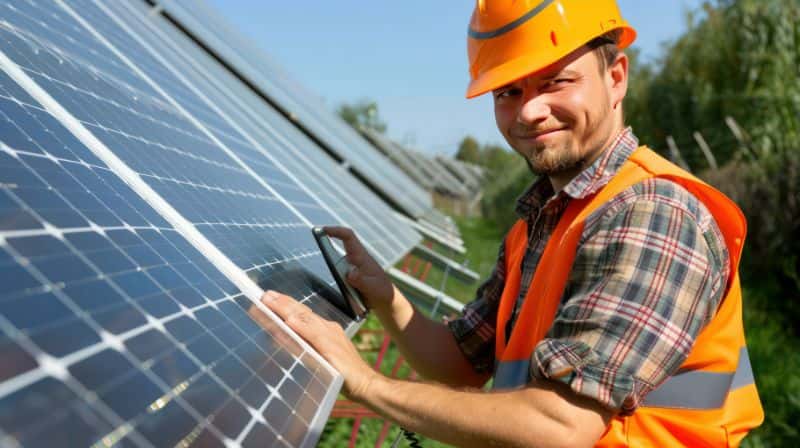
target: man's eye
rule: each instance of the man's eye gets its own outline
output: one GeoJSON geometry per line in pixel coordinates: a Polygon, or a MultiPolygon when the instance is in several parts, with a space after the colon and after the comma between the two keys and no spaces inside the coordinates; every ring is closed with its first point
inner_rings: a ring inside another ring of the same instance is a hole
{"type": "Polygon", "coordinates": [[[542,84],[541,88],[545,89],[557,86],[558,85],[563,85],[569,83],[571,80],[567,78],[557,78],[555,79],[549,80],[542,84]]]}
{"type": "Polygon", "coordinates": [[[518,88],[506,88],[508,89],[503,89],[496,92],[495,94],[495,98],[499,99],[504,98],[509,98],[517,96],[521,94],[522,90],[518,88]]]}

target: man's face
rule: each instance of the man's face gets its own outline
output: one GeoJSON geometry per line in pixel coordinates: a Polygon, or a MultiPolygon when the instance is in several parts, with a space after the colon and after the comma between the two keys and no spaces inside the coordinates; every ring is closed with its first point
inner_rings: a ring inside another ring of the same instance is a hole
{"type": "Polygon", "coordinates": [[[613,137],[611,133],[615,130],[614,107],[620,100],[610,68],[601,72],[598,57],[591,51],[585,48],[573,53],[548,68],[493,91],[497,126],[511,147],[524,157],[532,171],[537,174],[552,176],[582,168],[600,154],[613,137]]]}

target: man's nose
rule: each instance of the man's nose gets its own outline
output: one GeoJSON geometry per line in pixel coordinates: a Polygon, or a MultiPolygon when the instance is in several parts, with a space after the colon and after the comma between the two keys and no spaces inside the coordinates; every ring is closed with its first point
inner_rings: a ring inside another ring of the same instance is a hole
{"type": "Polygon", "coordinates": [[[519,123],[527,125],[534,124],[538,122],[546,120],[549,116],[551,111],[549,106],[545,100],[545,98],[533,89],[530,89],[530,91],[526,91],[518,113],[517,120],[519,123]]]}

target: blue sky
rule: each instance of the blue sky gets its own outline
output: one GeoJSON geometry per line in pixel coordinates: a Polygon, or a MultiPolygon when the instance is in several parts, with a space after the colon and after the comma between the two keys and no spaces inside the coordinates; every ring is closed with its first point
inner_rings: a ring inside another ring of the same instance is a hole
{"type": "MultiPolygon", "coordinates": [[[[377,101],[380,115],[387,124],[389,137],[431,153],[454,154],[459,141],[468,133],[482,142],[504,143],[494,124],[491,101],[487,96],[474,100],[464,100],[464,94],[468,80],[466,54],[466,29],[474,2],[466,0],[357,1],[353,0],[296,2],[244,0],[207,0],[224,18],[261,47],[272,58],[309,89],[322,97],[331,110],[341,103],[367,99],[377,101]]],[[[703,0],[668,0],[664,1],[618,0],[623,15],[637,29],[639,36],[635,44],[647,59],[654,59],[659,55],[662,42],[677,38],[685,29],[684,11],[697,9],[703,0]]]]}

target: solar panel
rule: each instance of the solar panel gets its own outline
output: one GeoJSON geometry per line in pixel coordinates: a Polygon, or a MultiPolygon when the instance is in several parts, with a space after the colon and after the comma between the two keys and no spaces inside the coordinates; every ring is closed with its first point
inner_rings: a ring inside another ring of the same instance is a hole
{"type": "Polygon", "coordinates": [[[417,183],[428,191],[432,191],[436,186],[434,180],[428,174],[418,167],[406,152],[401,150],[401,148],[387,137],[376,131],[367,128],[363,128],[359,130],[377,148],[388,157],[417,183]]]}
{"type": "Polygon", "coordinates": [[[436,186],[447,193],[458,196],[466,196],[469,194],[462,184],[455,179],[450,173],[444,170],[430,158],[419,152],[411,149],[406,148],[398,146],[397,150],[405,153],[406,155],[418,169],[424,172],[426,176],[432,179],[436,186]]]}
{"type": "MultiPolygon", "coordinates": [[[[0,327],[0,446],[163,446],[180,444],[201,446],[250,445],[255,441],[265,446],[305,446],[313,444],[340,382],[335,372],[267,315],[259,312],[248,298],[161,216],[37,102],[4,73],[0,75],[0,327]]],[[[10,27],[0,23],[3,49],[8,48],[10,27]]]]}
{"type": "Polygon", "coordinates": [[[316,312],[352,329],[353,322],[324,299],[334,284],[308,230],[311,225],[352,220],[362,228],[379,257],[389,264],[420,238],[410,227],[376,215],[387,209],[351,177],[340,183],[331,172],[343,169],[320,151],[300,152],[310,141],[267,105],[261,104],[208,60],[201,66],[164,64],[190,47],[152,52],[141,37],[154,29],[128,16],[123,28],[118,20],[128,6],[114,5],[119,14],[108,15],[92,1],[0,1],[0,304],[0,355],[13,363],[0,369],[0,445],[238,446],[309,446],[315,443],[342,379],[304,343],[253,303],[263,288],[275,288],[305,300],[316,312]],[[212,68],[214,76],[203,77],[201,67],[212,68]],[[268,120],[260,122],[253,116],[264,113],[268,120]],[[303,171],[307,163],[320,165],[303,171]]]}
{"type": "MultiPolygon", "coordinates": [[[[374,131],[362,128],[361,132],[380,150],[396,163],[420,185],[428,190],[441,189],[452,195],[470,195],[461,183],[452,177],[448,171],[447,175],[450,179],[448,184],[443,184],[440,177],[427,166],[423,169],[420,165],[420,160],[424,161],[425,157],[419,154],[413,155],[414,151],[409,150],[374,131]]],[[[442,232],[452,234],[457,237],[459,230],[453,221],[435,208],[431,208],[418,217],[416,221],[429,223],[442,232]]],[[[428,164],[433,164],[435,160],[431,159],[428,164]]],[[[441,169],[445,169],[442,165],[441,169]]]]}
{"type": "Polygon", "coordinates": [[[307,91],[288,76],[281,68],[265,57],[262,51],[221,20],[217,14],[202,2],[193,2],[168,0],[156,2],[206,45],[211,48],[225,60],[235,65],[238,71],[266,94],[301,126],[325,144],[326,148],[348,164],[365,181],[385,198],[393,203],[409,216],[419,217],[432,207],[430,196],[384,156],[379,153],[351,128],[331,112],[321,99],[307,91]]]}
{"type": "Polygon", "coordinates": [[[447,169],[445,165],[440,162],[439,158],[429,156],[425,156],[426,160],[438,171],[440,183],[441,182],[448,185],[450,189],[462,197],[471,198],[473,194],[466,185],[449,170],[447,169]]]}
{"type": "Polygon", "coordinates": [[[478,192],[481,188],[481,180],[477,173],[471,170],[465,163],[453,158],[442,156],[437,156],[436,161],[442,165],[452,173],[459,181],[463,183],[473,192],[478,192]]]}
{"type": "MultiPolygon", "coordinates": [[[[344,170],[338,168],[343,174],[332,179],[327,173],[337,170],[336,166],[316,148],[303,147],[304,152],[295,151],[294,155],[285,154],[287,147],[304,135],[257,97],[228,72],[165,21],[159,20],[161,27],[155,28],[139,22],[153,20],[154,16],[134,7],[141,4],[112,3],[107,5],[99,4],[105,9],[116,9],[117,13],[109,12],[115,21],[126,20],[124,26],[146,46],[157,57],[194,89],[196,95],[185,94],[174,98],[180,103],[188,104],[187,109],[200,111],[197,115],[204,126],[223,139],[228,138],[227,145],[232,151],[271,183],[281,179],[262,169],[268,165],[282,163],[287,173],[319,201],[325,209],[337,218],[317,219],[315,223],[345,222],[359,232],[366,243],[375,246],[374,255],[387,266],[406,253],[420,237],[409,227],[392,218],[386,206],[344,170]],[[256,121],[241,116],[242,106],[231,104],[230,98],[256,100],[253,104],[260,109],[254,113],[256,121]],[[264,144],[265,138],[256,135],[266,122],[281,127],[281,132],[272,131],[265,136],[270,145],[264,144]],[[356,189],[356,193],[333,195],[329,193],[344,188],[356,189]],[[312,163],[297,158],[304,154],[318,158],[312,163]],[[206,107],[191,104],[199,98],[205,99],[206,107]],[[220,91],[220,86],[229,89],[239,88],[235,93],[220,91]],[[214,107],[217,115],[208,113],[208,106],[214,107]],[[361,202],[369,203],[370,211],[366,211],[361,202]],[[175,43],[174,52],[165,43],[175,43]],[[281,138],[282,134],[291,135],[291,139],[281,138]],[[224,122],[219,117],[225,117],[228,123],[224,122]]],[[[138,65],[160,85],[171,85],[175,79],[160,73],[163,69],[159,63],[148,58],[142,49],[136,52],[138,65]]],[[[312,199],[299,197],[296,192],[290,192],[300,210],[311,219],[316,211],[305,206],[312,199]]],[[[95,15],[85,13],[93,8],[87,5],[80,7],[82,14],[101,27],[110,22],[108,16],[91,19],[95,15]]],[[[125,48],[128,53],[139,46],[129,38],[120,38],[115,41],[117,48],[125,48]]],[[[306,143],[316,146],[306,138],[306,143]]]]}

